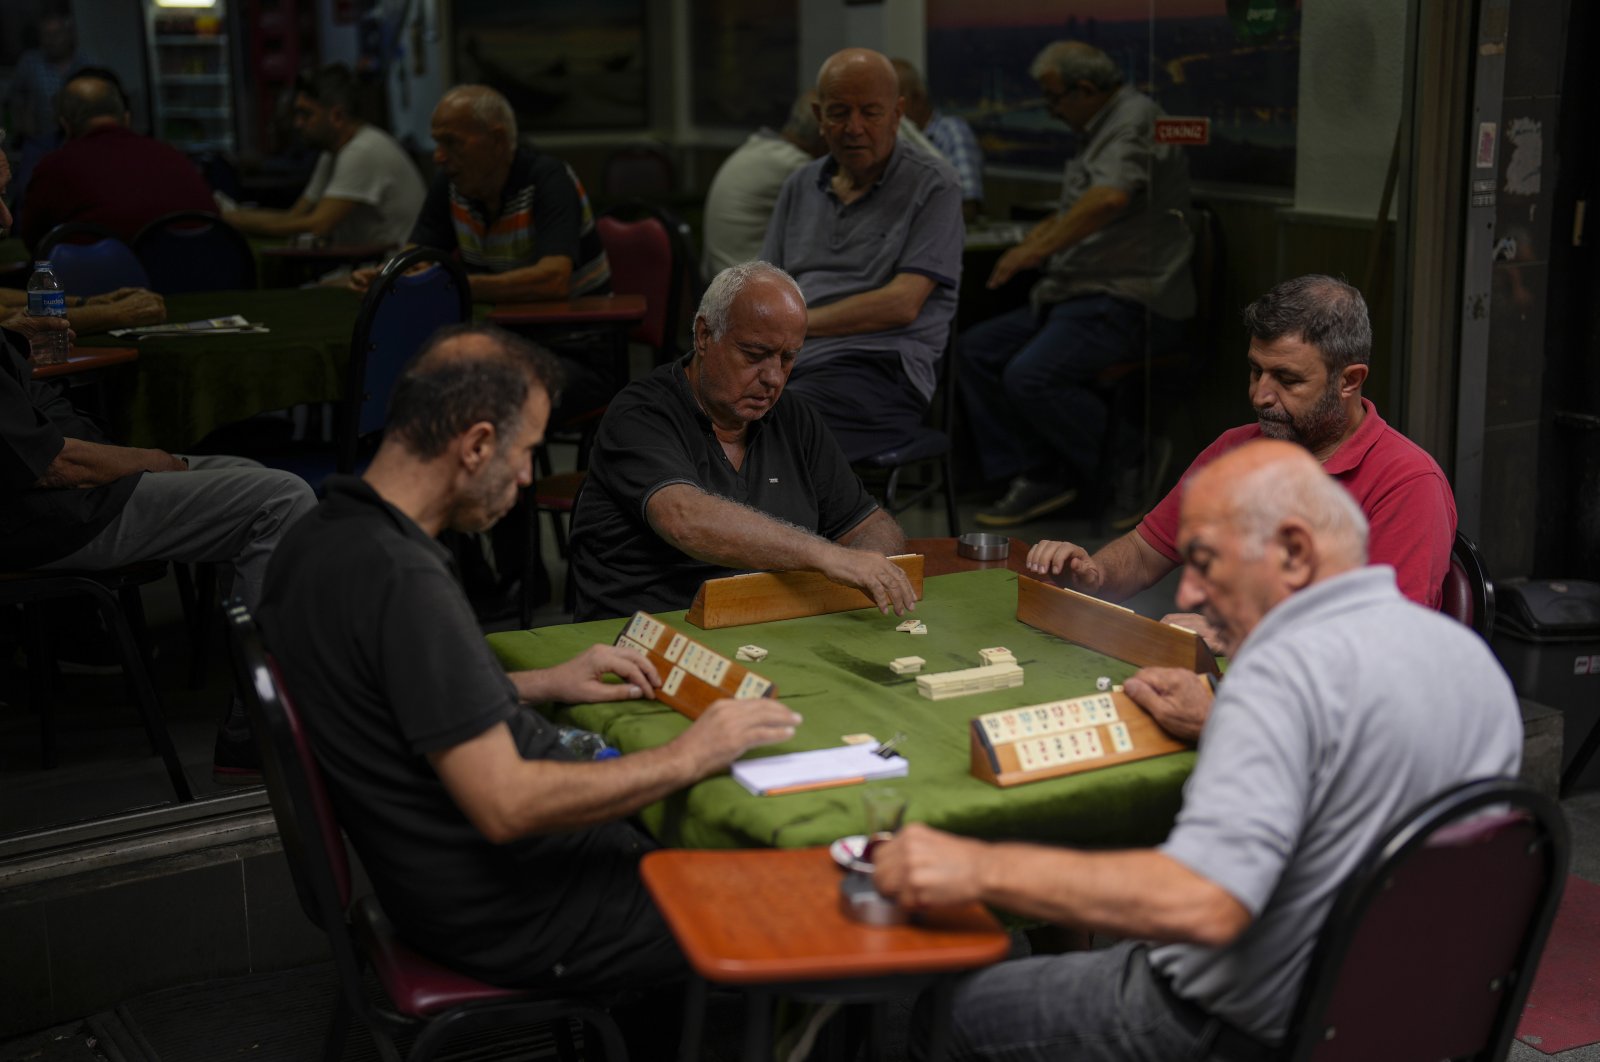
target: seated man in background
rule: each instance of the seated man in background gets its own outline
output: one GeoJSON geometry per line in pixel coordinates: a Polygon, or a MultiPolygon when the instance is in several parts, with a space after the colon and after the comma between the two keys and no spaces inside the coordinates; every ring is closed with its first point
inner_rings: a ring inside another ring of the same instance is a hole
{"type": "Polygon", "coordinates": [[[907,441],[921,423],[931,397],[956,302],[964,234],[958,182],[943,159],[896,143],[902,108],[894,66],[882,54],[864,49],[846,49],[829,58],[818,73],[816,113],[830,154],[793,173],[783,187],[763,244],[762,258],[789,272],[799,284],[808,305],[805,339],[789,388],[817,408],[848,460],[857,461],[907,441]]]}
{"type": "Polygon", "coordinates": [[[793,102],[787,122],[779,133],[764,127],[753,134],[724,161],[711,181],[704,207],[704,245],[701,265],[707,280],[728,267],[759,259],[765,233],[781,188],[789,175],[828,149],[820,134],[814,106],[815,92],[805,92],[793,102]]]}
{"type": "Polygon", "coordinates": [[[968,123],[958,116],[943,114],[930,103],[924,78],[909,60],[895,57],[892,61],[899,79],[899,90],[905,106],[905,115],[925,136],[934,149],[950,164],[961,184],[964,217],[969,222],[977,215],[983,196],[982,171],[984,158],[976,137],[968,123]]]}
{"type": "MultiPolygon", "coordinates": [[[[559,158],[519,144],[515,114],[502,94],[483,85],[462,85],[447,91],[432,113],[431,129],[437,173],[410,233],[409,243],[456,253],[468,274],[474,303],[510,303],[558,300],[610,292],[610,268],[586,193],[570,167],[559,158]]],[[[623,381],[613,380],[606,364],[607,336],[592,329],[537,336],[561,360],[565,385],[552,422],[559,424],[567,414],[601,406],[623,381]]],[[[353,286],[363,291],[377,271],[369,269],[354,273],[353,286]]]]}
{"type": "Polygon", "coordinates": [[[725,269],[708,287],[694,321],[694,349],[686,359],[662,367],[624,389],[605,414],[573,519],[572,556],[579,620],[687,608],[702,581],[746,570],[817,570],[837,582],[864,590],[884,612],[915,609],[915,594],[906,575],[885,556],[903,551],[906,540],[897,522],[872,501],[812,405],[785,396],[785,386],[806,333],[806,303],[793,279],[765,262],[725,269]]]}
{"type": "MultiPolygon", "coordinates": [[[[112,445],[92,421],[73,407],[56,381],[35,381],[25,355],[27,340],[43,331],[67,327],[57,318],[22,316],[14,321],[26,334],[6,333],[0,341],[0,542],[8,567],[20,570],[103,570],[154,560],[227,563],[232,566],[234,589],[249,605],[258,601],[267,561],[284,532],[314,505],[314,495],[301,477],[244,459],[224,456],[178,456],[159,450],[112,445]]],[[[218,732],[213,775],[218,782],[260,781],[243,706],[235,699],[218,732]]],[[[0,196],[10,173],[0,155],[0,196]]],[[[0,228],[10,224],[11,217],[0,198],[0,228]]]]}
{"type": "Polygon", "coordinates": [[[427,192],[415,165],[393,136],[357,116],[356,79],[347,65],[336,63],[297,78],[293,103],[294,126],[309,146],[321,152],[305,190],[289,210],[242,208],[224,211],[224,218],[243,232],[263,236],[297,236],[305,233],[334,244],[374,244],[388,248],[404,244],[427,192]]]}
{"type": "Polygon", "coordinates": [[[116,73],[103,67],[85,67],[73,74],[62,89],[55,108],[67,142],[43,158],[35,169],[35,180],[18,220],[18,235],[31,248],[36,248],[49,232],[61,223],[76,222],[100,226],[128,245],[142,228],[166,214],[185,210],[216,211],[211,190],[194,164],[171,144],[135,132],[126,96],[116,73]]]}
{"type": "Polygon", "coordinates": [[[1404,600],[1387,567],[1364,567],[1366,521],[1352,499],[1301,447],[1265,440],[1235,450],[1195,474],[1184,490],[1178,545],[1187,562],[1179,603],[1206,613],[1231,660],[1170,837],[1156,849],[1093,852],[962,839],[914,823],[877,851],[875,881],[882,893],[910,906],[977,900],[1040,919],[1125,938],[1110,948],[1004,962],[967,978],[955,991],[952,1057],[959,1059],[1259,1059],[1283,1039],[1314,944],[1340,886],[1381,836],[1422,801],[1469,780],[1517,773],[1522,740],[1518,705],[1509,681],[1481,639],[1457,622],[1404,600]],[[1450,726],[1439,726],[1439,706],[1448,705],[1450,726]]]}
{"type": "MultiPolygon", "coordinates": [[[[1188,169],[1183,147],[1154,143],[1154,122],[1162,111],[1152,100],[1125,84],[1122,70],[1103,51],[1079,42],[1059,40],[1043,49],[1030,67],[1052,114],[1078,133],[1079,149],[1065,166],[1059,212],[1040,222],[998,260],[987,285],[996,289],[1022,270],[1042,268],[1043,276],[1030,290],[1029,305],[984,322],[962,335],[961,385],[985,479],[1011,479],[1006,495],[975,517],[987,526],[1012,526],[1056,510],[1074,501],[1080,487],[1096,481],[1109,409],[1091,384],[1108,367],[1166,354],[1182,337],[1182,321],[1194,315],[1195,295],[1189,264],[1194,241],[1184,215],[1191,208],[1188,169]]],[[[1122,480],[1137,483],[1137,453],[1118,453],[1122,480]]],[[[1148,505],[1135,489],[1116,508],[1148,505]]]]}
{"type": "Polygon", "coordinates": [[[523,702],[590,702],[654,696],[659,677],[648,660],[611,646],[596,646],[552,668],[506,674],[488,647],[435,536],[447,528],[476,532],[493,524],[531,481],[531,456],[542,437],[559,371],[553,359],[527,342],[491,327],[453,326],[433,336],[396,383],[381,449],[363,476],[330,479],[325,499],[286,540],[270,568],[259,621],[301,713],[339,820],[359,854],[385,911],[407,943],[438,962],[493,983],[561,994],[656,988],[684,977],[685,962],[636,873],[638,860],[653,844],[624,817],[721,769],[750,748],[791,738],[801,719],[778,702],[717,701],[671,744],[611,761],[571,762],[552,725],[523,702]]]}
{"type": "MultiPolygon", "coordinates": [[[[1365,303],[1357,289],[1330,276],[1310,275],[1282,282],[1244,310],[1243,318],[1249,337],[1249,394],[1258,422],[1227,431],[1197,456],[1184,476],[1186,480],[1215,459],[1255,438],[1287,439],[1308,450],[1357,501],[1370,525],[1369,554],[1373,562],[1393,566],[1402,595],[1428,608],[1438,608],[1456,529],[1456,510],[1450,485],[1432,457],[1385,422],[1362,392],[1371,357],[1371,325],[1365,303]]],[[[1184,561],[1177,537],[1181,485],[1168,494],[1134,529],[1090,556],[1072,542],[1041,541],[1029,551],[1028,568],[1075,588],[1117,603],[1155,584],[1184,561]]],[[[1149,668],[1126,692],[1171,729],[1198,730],[1180,722],[1165,701],[1181,696],[1193,706],[1210,704],[1209,691],[1195,674],[1149,668]]],[[[1215,650],[1218,641],[1202,616],[1172,614],[1164,619],[1198,631],[1215,650]]]]}

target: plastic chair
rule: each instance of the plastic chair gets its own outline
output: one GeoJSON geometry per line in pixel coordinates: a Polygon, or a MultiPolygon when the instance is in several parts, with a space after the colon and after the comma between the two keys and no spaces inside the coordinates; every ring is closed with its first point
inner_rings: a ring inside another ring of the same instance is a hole
{"type": "Polygon", "coordinates": [[[151,288],[162,294],[225,290],[246,290],[257,288],[257,268],[254,254],[246,237],[217,215],[201,211],[179,211],[164,216],[149,223],[135,235],[131,247],[148,274],[151,288]]]}
{"type": "Polygon", "coordinates": [[[53,269],[70,295],[96,295],[126,287],[149,288],[150,280],[143,266],[128,246],[103,227],[81,222],[67,222],[56,226],[41,240],[35,251],[37,260],[51,260],[53,269]]]}
{"type": "Polygon", "coordinates": [[[160,702],[150,675],[144,643],[147,635],[139,587],[164,577],[166,562],[150,562],[107,571],[61,571],[39,570],[0,573],[0,605],[21,605],[24,609],[30,682],[30,698],[41,719],[41,761],[46,770],[56,765],[56,731],[53,707],[53,680],[56,664],[48,626],[35,612],[34,606],[44,601],[77,598],[93,603],[116,642],[131,696],[143,724],[153,753],[161,757],[178,801],[187,802],[194,798],[165,722],[160,702]]]}
{"type": "Polygon", "coordinates": [[[1342,887],[1318,939],[1296,1006],[1281,1057],[1292,1062],[1391,1059],[1505,1059],[1564,887],[1569,854],[1567,828],[1557,803],[1510,780],[1492,779],[1459,786],[1423,803],[1382,839],[1342,887]]]}
{"type": "Polygon", "coordinates": [[[647,300],[647,315],[629,332],[629,340],[652,348],[654,364],[661,365],[680,355],[679,336],[683,316],[681,308],[690,271],[694,269],[683,224],[665,210],[636,202],[606,211],[596,222],[610,263],[612,289],[619,293],[642,294],[647,300]]]}
{"type": "Polygon", "coordinates": [[[297,473],[317,490],[330,473],[355,473],[386,423],[388,401],[404,367],[429,338],[442,327],[471,320],[471,289],[462,268],[445,252],[419,246],[393,257],[371,282],[356,319],[340,402],[336,412],[336,436],[334,450],[318,449],[256,456],[266,465],[297,473]],[[411,269],[427,267],[410,276],[411,269]]]}
{"type": "Polygon", "coordinates": [[[956,330],[953,323],[939,370],[938,392],[929,409],[938,411],[938,420],[919,427],[906,443],[856,462],[854,466],[858,473],[874,477],[885,474],[884,507],[891,515],[897,515],[936,493],[942,492],[945,500],[949,534],[953,538],[960,534],[954,484],[951,441],[956,407],[957,351],[956,330]],[[907,467],[935,462],[939,465],[938,475],[917,489],[908,497],[897,496],[901,473],[907,467]]]}
{"type": "Polygon", "coordinates": [[[1440,610],[1472,629],[1487,641],[1494,631],[1495,607],[1494,587],[1485,563],[1475,543],[1458,529],[1451,553],[1451,563],[1444,580],[1440,610]]]}
{"type": "Polygon", "coordinates": [[[308,735],[247,610],[236,599],[228,604],[228,626],[237,686],[246,702],[261,754],[267,790],[299,901],[307,917],[328,935],[338,980],[338,998],[324,1045],[324,1060],[340,1059],[352,1016],[371,1032],[381,1058],[396,1062],[402,1057],[394,1039],[400,1032],[417,1034],[406,1059],[421,1062],[434,1056],[450,1037],[473,1030],[552,1021],[564,1059],[573,1055],[568,1021],[578,1019],[598,1032],[607,1060],[627,1062],[620,1033],[611,1017],[595,1001],[544,997],[488,984],[458,973],[422,957],[400,940],[373,897],[354,899],[350,861],[321,770],[312,751],[308,735]],[[385,1005],[370,998],[362,976],[366,966],[372,967],[387,999],[385,1005]]]}

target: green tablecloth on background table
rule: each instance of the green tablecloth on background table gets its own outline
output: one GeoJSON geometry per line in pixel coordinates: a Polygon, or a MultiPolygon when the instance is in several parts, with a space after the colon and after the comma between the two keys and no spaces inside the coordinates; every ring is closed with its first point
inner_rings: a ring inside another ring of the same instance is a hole
{"type": "Polygon", "coordinates": [[[193,293],[167,296],[168,321],[183,322],[239,314],[270,327],[269,334],[159,337],[141,340],[98,335],[79,340],[82,346],[134,346],[140,351],[138,361],[107,373],[108,402],[117,439],[129,445],[179,450],[194,444],[215,428],[270,410],[339,398],[360,296],[349,290],[324,288],[193,293]]]}
{"type": "MultiPolygon", "coordinates": [[[[1094,692],[1099,674],[1119,682],[1137,669],[1031,628],[1016,621],[1016,575],[1005,569],[929,577],[916,616],[929,626],[924,637],[895,631],[899,619],[872,609],[705,632],[686,622],[683,612],[663,613],[658,618],[731,658],[739,645],[754,643],[769,649],[767,659],[750,667],[777,683],[780,699],[806,719],[793,741],[754,754],[789,752],[837,745],[844,734],[866,732],[883,739],[904,730],[910,775],[888,782],[909,794],[909,818],[963,834],[1102,846],[1150,844],[1164,839],[1176,813],[1194,754],[1183,753],[1002,790],[969,775],[969,720],[982,713],[1094,692]],[[1022,687],[936,702],[917,694],[914,675],[895,676],[886,665],[897,656],[924,656],[924,673],[979,666],[978,649],[998,645],[1011,649],[1026,674],[1022,687]]],[[[752,796],[725,773],[642,811],[641,820],[663,843],[689,848],[820,845],[863,830],[861,785],[767,798],[752,796]]],[[[690,722],[662,704],[637,701],[563,708],[558,717],[599,732],[624,753],[662,745],[684,730],[690,722]]],[[[625,621],[609,620],[490,635],[489,643],[507,669],[550,666],[595,642],[612,642],[625,621]]]]}

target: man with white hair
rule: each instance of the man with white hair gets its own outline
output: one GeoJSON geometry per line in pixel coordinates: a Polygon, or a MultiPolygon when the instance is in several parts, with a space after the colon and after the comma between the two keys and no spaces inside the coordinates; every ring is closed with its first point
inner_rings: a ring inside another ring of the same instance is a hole
{"type": "Polygon", "coordinates": [[[894,518],[873,502],[815,409],[783,393],[806,333],[806,302],[791,276],[764,261],[729,268],[712,280],[696,313],[692,353],[627,386],[610,405],[599,429],[587,478],[573,514],[572,557],[579,620],[688,607],[702,581],[744,570],[813,570],[867,593],[881,610],[902,613],[915,607],[915,594],[905,574],[885,556],[904,551],[904,534],[894,518]]]}
{"type": "Polygon", "coordinates": [[[1179,539],[1186,564],[1179,604],[1205,613],[1232,658],[1171,835],[1156,849],[1093,852],[957,838],[914,824],[877,851],[875,880],[882,893],[910,906],[979,900],[1025,915],[1124,938],[1112,948],[1010,961],[973,975],[955,990],[952,1057],[964,1059],[1265,1059],[1282,1039],[1317,935],[1340,886],[1379,837],[1424,800],[1468,780],[1516,774],[1522,749],[1518,706],[1510,683],[1480,638],[1459,623],[1401,597],[1391,568],[1365,565],[1367,523],[1356,503],[1304,449],[1286,441],[1257,441],[1238,448],[1197,472],[1184,493],[1179,539]],[[1440,704],[1449,705],[1450,726],[1437,725],[1440,704]],[[1418,695],[1418,675],[1428,675],[1427,695],[1418,695]]]}
{"type": "MultiPolygon", "coordinates": [[[[1181,340],[1181,322],[1194,314],[1195,294],[1188,266],[1193,242],[1184,214],[1191,206],[1187,163],[1181,148],[1153,141],[1158,105],[1126,84],[1121,70],[1103,51],[1076,41],[1056,41],[1041,51],[1030,68],[1051,113],[1078,133],[1079,150],[1066,164],[1059,212],[1042,221],[998,260],[987,285],[996,289],[1020,271],[1041,268],[1044,276],[1031,288],[1029,305],[973,327],[962,338],[961,385],[986,480],[1011,479],[1007,494],[975,518],[988,526],[1012,526],[1059,509],[1075,499],[1079,488],[1095,480],[1109,411],[1091,383],[1107,367],[1165,353],[1181,340]]],[[[1138,454],[1119,454],[1128,466],[1138,454]]]]}

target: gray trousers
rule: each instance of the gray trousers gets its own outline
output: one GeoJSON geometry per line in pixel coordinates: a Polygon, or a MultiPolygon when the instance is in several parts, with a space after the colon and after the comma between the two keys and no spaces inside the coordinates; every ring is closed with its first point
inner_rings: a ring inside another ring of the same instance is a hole
{"type": "Polygon", "coordinates": [[[1190,1005],[1176,1003],[1158,983],[1143,943],[1126,941],[1104,949],[1013,960],[991,966],[964,979],[956,989],[953,1008],[950,1059],[995,1062],[1248,1062],[1256,1053],[1239,1054],[1212,1047],[1203,1015],[1190,1005]]]}
{"type": "Polygon", "coordinates": [[[226,563],[232,565],[235,591],[253,611],[259,601],[266,568],[273,549],[291,525],[317,503],[313,492],[301,477],[242,458],[223,456],[190,456],[188,472],[145,473],[120,514],[96,538],[72,554],[42,566],[47,569],[106,569],[153,560],[226,563]]]}

